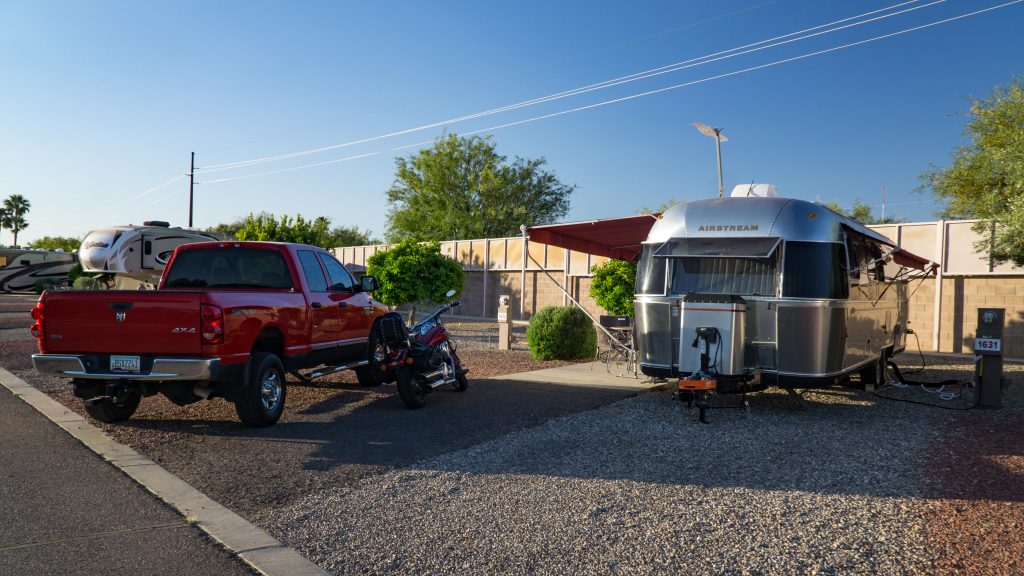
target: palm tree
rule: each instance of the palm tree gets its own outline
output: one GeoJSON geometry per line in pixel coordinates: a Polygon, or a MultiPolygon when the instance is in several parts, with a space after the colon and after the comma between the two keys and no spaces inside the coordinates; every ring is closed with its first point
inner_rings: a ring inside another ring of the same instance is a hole
{"type": "Polygon", "coordinates": [[[6,209],[0,207],[0,236],[2,236],[2,230],[5,228],[10,228],[10,215],[6,209]]]}
{"type": "Polygon", "coordinates": [[[4,224],[13,231],[14,235],[13,245],[18,246],[17,239],[19,231],[27,227],[28,225],[24,217],[29,211],[31,206],[30,202],[23,196],[19,194],[13,194],[3,201],[3,208],[8,214],[7,220],[4,224]]]}

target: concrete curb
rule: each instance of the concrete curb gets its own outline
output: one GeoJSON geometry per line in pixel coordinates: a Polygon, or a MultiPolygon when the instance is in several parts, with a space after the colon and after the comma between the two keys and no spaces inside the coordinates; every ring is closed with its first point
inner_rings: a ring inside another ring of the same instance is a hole
{"type": "Polygon", "coordinates": [[[6,370],[0,367],[0,384],[66,431],[102,458],[120,470],[187,518],[193,520],[198,527],[259,572],[268,576],[328,576],[327,572],[275,538],[200,492],[156,463],[128,447],[114,440],[80,416],[6,370]]]}

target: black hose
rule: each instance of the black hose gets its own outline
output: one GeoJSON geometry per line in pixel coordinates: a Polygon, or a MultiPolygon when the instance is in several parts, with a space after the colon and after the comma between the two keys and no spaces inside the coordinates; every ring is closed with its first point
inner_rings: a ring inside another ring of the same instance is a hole
{"type": "MultiPolygon", "coordinates": [[[[960,385],[962,380],[952,379],[939,382],[924,382],[908,380],[904,379],[897,365],[890,360],[887,365],[892,368],[897,379],[902,384],[920,386],[927,391],[931,392],[935,392],[945,386],[960,385]],[[935,390],[928,389],[928,386],[937,386],[935,390]]],[[[950,406],[908,399],[896,398],[880,394],[877,390],[873,395],[879,398],[900,402],[922,405],[941,409],[962,411],[976,408],[979,402],[980,395],[975,394],[975,399],[972,405],[965,407],[950,406]]],[[[893,388],[887,387],[881,390],[893,388]]]]}

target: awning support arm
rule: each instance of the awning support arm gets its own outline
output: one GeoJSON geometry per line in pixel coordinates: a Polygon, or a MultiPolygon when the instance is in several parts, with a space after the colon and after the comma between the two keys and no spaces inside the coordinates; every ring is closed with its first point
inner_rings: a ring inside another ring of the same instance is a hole
{"type": "Polygon", "coordinates": [[[608,337],[610,342],[616,342],[615,338],[609,330],[600,324],[556,279],[547,271],[545,267],[535,260],[532,255],[527,252],[529,260],[537,264],[540,268],[553,283],[592,321],[592,323],[602,330],[608,337]]]}

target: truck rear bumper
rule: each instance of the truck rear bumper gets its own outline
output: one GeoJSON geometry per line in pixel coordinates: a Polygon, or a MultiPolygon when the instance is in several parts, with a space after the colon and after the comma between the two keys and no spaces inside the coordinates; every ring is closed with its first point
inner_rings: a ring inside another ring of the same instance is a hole
{"type": "Polygon", "coordinates": [[[35,370],[41,374],[53,376],[83,379],[153,381],[190,380],[203,381],[214,380],[221,374],[220,358],[152,358],[152,368],[145,372],[115,372],[91,370],[86,369],[85,357],[76,355],[34,354],[32,358],[35,370]]]}

